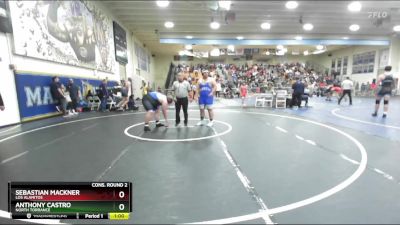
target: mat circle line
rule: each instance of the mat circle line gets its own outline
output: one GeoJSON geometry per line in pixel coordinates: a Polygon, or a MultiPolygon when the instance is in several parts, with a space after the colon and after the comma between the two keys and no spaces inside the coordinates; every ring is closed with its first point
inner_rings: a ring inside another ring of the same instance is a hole
{"type": "MultiPolygon", "coordinates": [[[[232,131],[232,126],[228,123],[221,121],[217,120],[213,120],[215,124],[216,123],[217,123],[225,125],[228,129],[223,132],[208,136],[195,138],[177,139],[160,139],[146,138],[135,135],[130,134],[129,131],[131,129],[139,126],[144,125],[144,122],[135,124],[128,127],[124,130],[125,135],[126,135],[132,138],[144,141],[155,142],[186,142],[204,140],[219,137],[227,134],[232,131]]],[[[198,120],[200,119],[189,118],[189,120],[198,120]]],[[[173,120],[175,119],[171,119],[169,120],[173,120]]]]}
{"type": "MultiPolygon", "coordinates": [[[[329,129],[338,133],[344,136],[352,141],[358,148],[361,154],[361,160],[357,169],[351,176],[337,185],[321,193],[300,201],[277,207],[269,209],[266,211],[261,211],[254,213],[244,215],[240,216],[221,219],[207,221],[188,223],[191,224],[220,224],[237,223],[256,219],[261,218],[265,216],[270,216],[276,214],[293,210],[320,201],[333,195],[345,189],[360,177],[365,170],[367,165],[368,160],[367,153],[364,146],[356,139],[350,135],[345,132],[333,127],[319,122],[313,121],[306,119],[283,115],[255,112],[241,112],[248,114],[270,116],[296,120],[313,124],[329,129]]],[[[240,113],[240,111],[232,110],[220,110],[227,112],[240,113]]]]}

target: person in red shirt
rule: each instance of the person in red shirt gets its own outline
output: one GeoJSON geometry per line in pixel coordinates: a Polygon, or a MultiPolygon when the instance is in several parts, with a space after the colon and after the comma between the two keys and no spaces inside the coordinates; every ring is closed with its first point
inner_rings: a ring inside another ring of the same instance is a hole
{"type": "Polygon", "coordinates": [[[245,82],[242,82],[240,88],[240,93],[242,100],[242,106],[245,106],[245,99],[247,96],[248,91],[248,87],[245,82]]]}
{"type": "Polygon", "coordinates": [[[373,79],[373,80],[370,86],[371,94],[373,96],[375,96],[376,90],[377,88],[376,79],[373,79]]]}
{"type": "Polygon", "coordinates": [[[322,81],[318,84],[319,88],[318,86],[318,91],[317,96],[320,97],[318,96],[323,96],[324,87],[327,85],[322,81]]]}

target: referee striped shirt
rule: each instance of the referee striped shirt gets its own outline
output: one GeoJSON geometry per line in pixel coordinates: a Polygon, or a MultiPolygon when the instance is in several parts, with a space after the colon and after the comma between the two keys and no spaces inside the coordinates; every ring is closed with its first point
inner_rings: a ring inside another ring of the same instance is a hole
{"type": "Polygon", "coordinates": [[[190,90],[191,92],[191,87],[188,81],[185,80],[181,82],[177,81],[176,80],[173,84],[173,88],[175,95],[176,98],[184,98],[188,97],[190,90]]]}

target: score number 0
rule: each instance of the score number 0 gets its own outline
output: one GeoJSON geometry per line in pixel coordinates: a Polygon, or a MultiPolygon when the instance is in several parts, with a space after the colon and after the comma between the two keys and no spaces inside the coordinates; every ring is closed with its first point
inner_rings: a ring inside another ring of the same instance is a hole
{"type": "MultiPolygon", "coordinates": [[[[122,198],[121,199],[125,197],[125,195],[124,191],[120,191],[118,195],[120,197],[118,198],[122,198]]],[[[123,204],[119,204],[119,210],[122,211],[125,209],[125,205],[123,204]]]]}

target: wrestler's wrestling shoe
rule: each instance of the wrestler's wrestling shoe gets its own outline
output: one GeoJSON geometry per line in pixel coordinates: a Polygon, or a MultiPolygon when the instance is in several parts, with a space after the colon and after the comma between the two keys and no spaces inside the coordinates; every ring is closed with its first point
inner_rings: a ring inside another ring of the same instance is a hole
{"type": "Polygon", "coordinates": [[[159,127],[164,127],[165,125],[161,123],[157,123],[156,125],[157,129],[159,127]]]}

